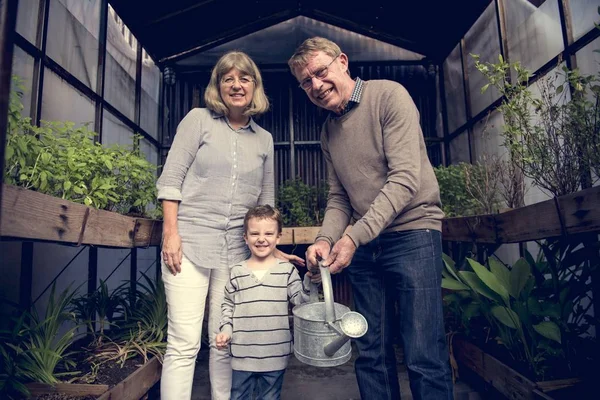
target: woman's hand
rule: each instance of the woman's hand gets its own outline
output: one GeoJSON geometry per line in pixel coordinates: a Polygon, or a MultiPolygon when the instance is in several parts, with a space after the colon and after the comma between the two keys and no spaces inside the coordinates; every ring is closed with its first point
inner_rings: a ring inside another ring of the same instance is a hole
{"type": "Polygon", "coordinates": [[[163,260],[165,264],[169,269],[174,276],[181,272],[181,267],[182,259],[183,255],[181,245],[181,239],[180,235],[176,232],[169,233],[163,232],[162,254],[163,260]]]}
{"type": "Polygon", "coordinates": [[[292,255],[283,252],[279,249],[275,249],[274,253],[273,253],[276,258],[287,261],[297,266],[304,267],[305,263],[304,259],[303,259],[298,256],[291,254],[292,255]]]}

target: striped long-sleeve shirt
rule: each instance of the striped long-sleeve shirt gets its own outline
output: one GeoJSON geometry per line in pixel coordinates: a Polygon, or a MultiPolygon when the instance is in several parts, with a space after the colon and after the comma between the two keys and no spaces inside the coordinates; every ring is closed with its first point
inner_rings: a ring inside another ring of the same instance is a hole
{"type": "Polygon", "coordinates": [[[261,372],[281,370],[286,368],[289,356],[293,353],[293,343],[289,323],[289,301],[296,305],[309,301],[308,276],[302,282],[295,267],[288,262],[280,261],[273,265],[261,279],[257,278],[247,266],[245,261],[233,266],[230,273],[230,279],[226,285],[220,327],[221,332],[228,333],[231,337],[230,349],[233,369],[242,371],[261,372]]]}

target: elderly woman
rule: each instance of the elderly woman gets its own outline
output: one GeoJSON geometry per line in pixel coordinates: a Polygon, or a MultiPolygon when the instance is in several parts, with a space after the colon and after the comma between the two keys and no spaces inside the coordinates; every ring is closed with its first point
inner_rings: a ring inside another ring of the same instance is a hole
{"type": "MultiPolygon", "coordinates": [[[[214,339],[219,330],[219,322],[225,284],[229,278],[229,267],[247,258],[249,253],[243,238],[243,221],[245,213],[255,205],[274,204],[274,148],[271,134],[259,126],[251,117],[268,111],[269,103],[264,91],[260,72],[249,56],[241,52],[229,52],[222,57],[213,68],[209,84],[205,92],[206,108],[197,108],[190,111],[179,124],[162,173],[157,183],[158,199],[162,201],[164,220],[162,252],[162,272],[168,303],[168,335],[161,382],[161,400],[189,399],[191,395],[195,361],[201,342],[201,332],[207,294],[209,300],[208,335],[210,346],[210,380],[213,399],[229,399],[231,384],[231,369],[228,351],[216,349],[214,339]]],[[[277,257],[303,265],[304,260],[277,251],[277,257]]]]}

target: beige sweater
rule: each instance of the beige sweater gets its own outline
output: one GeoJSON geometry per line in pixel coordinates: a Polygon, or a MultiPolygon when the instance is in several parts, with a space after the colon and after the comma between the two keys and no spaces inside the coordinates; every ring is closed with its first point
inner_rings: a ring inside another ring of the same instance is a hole
{"type": "Polygon", "coordinates": [[[357,246],[364,245],[385,232],[419,229],[441,230],[442,213],[438,184],[432,167],[428,158],[419,120],[419,113],[412,99],[404,87],[397,82],[382,80],[364,81],[363,93],[359,104],[346,114],[338,118],[328,118],[323,125],[321,143],[328,169],[329,197],[323,225],[316,239],[326,239],[332,244],[340,238],[349,224],[354,223],[347,233],[357,246]]]}

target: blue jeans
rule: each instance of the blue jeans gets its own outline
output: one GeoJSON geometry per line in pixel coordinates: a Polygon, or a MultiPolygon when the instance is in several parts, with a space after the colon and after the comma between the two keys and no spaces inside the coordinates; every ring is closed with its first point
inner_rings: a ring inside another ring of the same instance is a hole
{"type": "Polygon", "coordinates": [[[347,270],[352,286],[356,311],[364,315],[369,325],[368,333],[355,341],[359,352],[355,365],[357,379],[362,399],[400,399],[400,394],[394,349],[393,324],[399,324],[413,399],[453,400],[453,387],[443,321],[441,288],[442,256],[441,232],[431,230],[412,230],[382,234],[371,242],[358,248],[351,263],[347,270]],[[398,302],[399,320],[395,320],[394,305],[398,302]]]}
{"type": "Polygon", "coordinates": [[[282,387],[285,370],[265,372],[253,372],[233,370],[232,375],[232,379],[231,400],[249,400],[253,399],[268,400],[280,400],[282,387]]]}

